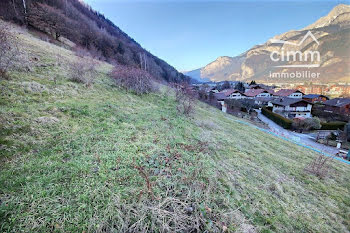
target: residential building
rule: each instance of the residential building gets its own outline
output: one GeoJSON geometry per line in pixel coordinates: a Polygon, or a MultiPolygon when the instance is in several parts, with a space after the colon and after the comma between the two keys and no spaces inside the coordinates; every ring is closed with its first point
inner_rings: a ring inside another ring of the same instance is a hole
{"type": "Polygon", "coordinates": [[[292,98],[279,98],[272,101],[273,108],[272,111],[288,118],[302,117],[307,118],[312,117],[311,112],[313,104],[307,101],[302,99],[292,98]]]}
{"type": "Polygon", "coordinates": [[[292,89],[282,89],[274,93],[277,96],[290,98],[294,98],[301,99],[303,97],[304,93],[298,90],[292,89]]]}
{"type": "Polygon", "coordinates": [[[225,90],[221,92],[218,92],[224,94],[225,98],[226,97],[225,99],[243,99],[247,98],[246,94],[234,89],[229,89],[225,90]]]}
{"type": "Polygon", "coordinates": [[[305,95],[301,98],[309,102],[316,103],[323,103],[330,99],[326,96],[317,94],[307,94],[309,95],[305,95]]]}
{"type": "Polygon", "coordinates": [[[258,97],[270,97],[274,95],[274,94],[273,90],[257,89],[250,89],[248,90],[244,93],[247,97],[253,98],[258,97]]]}
{"type": "Polygon", "coordinates": [[[325,112],[341,114],[348,115],[350,115],[350,98],[335,98],[330,100],[329,100],[324,103],[325,105],[325,112]]]}

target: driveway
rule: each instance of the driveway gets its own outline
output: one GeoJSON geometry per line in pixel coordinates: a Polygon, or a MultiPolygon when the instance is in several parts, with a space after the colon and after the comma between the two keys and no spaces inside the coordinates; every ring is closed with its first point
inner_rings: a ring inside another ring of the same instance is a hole
{"type": "Polygon", "coordinates": [[[270,131],[278,135],[285,137],[294,141],[298,143],[306,145],[315,149],[331,155],[334,155],[338,153],[338,149],[333,147],[328,146],[318,143],[314,141],[315,139],[311,135],[294,132],[285,129],[266,117],[261,113],[261,110],[256,110],[258,114],[258,118],[263,122],[268,125],[270,131]]]}

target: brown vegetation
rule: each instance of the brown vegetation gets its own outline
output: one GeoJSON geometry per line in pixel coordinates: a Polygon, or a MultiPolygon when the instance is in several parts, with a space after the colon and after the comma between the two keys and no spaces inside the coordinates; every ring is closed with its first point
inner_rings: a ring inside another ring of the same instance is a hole
{"type": "Polygon", "coordinates": [[[8,71],[18,65],[19,53],[15,36],[14,36],[10,33],[10,29],[8,25],[2,24],[0,24],[0,78],[7,79],[8,79],[8,71]]]}
{"type": "Polygon", "coordinates": [[[71,63],[69,69],[70,69],[70,73],[71,75],[70,80],[74,82],[86,84],[88,87],[92,85],[97,75],[96,66],[97,66],[97,62],[90,57],[85,57],[84,59],[80,59],[75,61],[71,63]]]}
{"type": "Polygon", "coordinates": [[[188,116],[194,112],[194,105],[196,98],[196,93],[193,91],[188,83],[183,83],[181,84],[174,84],[175,93],[176,97],[177,107],[178,112],[188,116]]]}
{"type": "Polygon", "coordinates": [[[151,75],[147,72],[143,70],[136,68],[125,66],[118,65],[120,66],[116,66],[112,73],[112,77],[117,85],[117,86],[122,87],[129,91],[133,92],[138,95],[146,94],[155,91],[156,89],[154,82],[152,79],[151,75]]]}
{"type": "Polygon", "coordinates": [[[314,175],[322,179],[326,177],[329,172],[330,168],[330,162],[332,161],[333,157],[329,157],[324,155],[319,155],[318,157],[314,159],[311,163],[306,166],[305,171],[314,175]]]}

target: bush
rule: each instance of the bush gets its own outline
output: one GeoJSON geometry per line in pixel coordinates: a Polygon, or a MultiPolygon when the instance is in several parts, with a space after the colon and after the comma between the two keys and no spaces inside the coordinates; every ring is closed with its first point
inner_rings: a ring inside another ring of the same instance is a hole
{"type": "Polygon", "coordinates": [[[346,124],[345,122],[333,121],[335,122],[321,122],[321,130],[339,130],[337,129],[343,130],[346,124]]]}
{"type": "Polygon", "coordinates": [[[128,91],[134,92],[135,94],[140,95],[145,94],[156,91],[156,88],[151,76],[149,73],[143,70],[137,68],[118,65],[120,66],[116,66],[112,73],[112,77],[115,81],[117,86],[125,88],[128,91]]]}
{"type": "Polygon", "coordinates": [[[74,82],[86,84],[87,86],[91,86],[93,83],[96,77],[97,73],[96,67],[97,63],[91,58],[86,58],[82,59],[78,59],[70,64],[69,70],[71,75],[70,80],[74,82]]]}
{"type": "Polygon", "coordinates": [[[278,114],[274,113],[270,111],[265,107],[263,107],[262,110],[262,114],[276,123],[286,129],[290,129],[292,126],[293,121],[282,116],[278,114]]]}
{"type": "Polygon", "coordinates": [[[313,129],[317,130],[321,128],[321,123],[319,118],[315,117],[311,118],[302,119],[294,119],[293,123],[292,124],[293,128],[298,129],[305,130],[309,130],[313,129]]]}
{"type": "Polygon", "coordinates": [[[21,64],[25,61],[21,61],[20,51],[19,51],[17,43],[17,39],[14,35],[10,33],[10,27],[7,25],[0,22],[0,78],[6,79],[10,78],[8,76],[8,71],[15,68],[21,64]]]}
{"type": "Polygon", "coordinates": [[[176,96],[177,108],[178,112],[183,114],[187,116],[194,112],[194,104],[196,97],[195,93],[190,87],[188,83],[184,83],[180,84],[174,84],[175,92],[176,96]]]}
{"type": "Polygon", "coordinates": [[[332,161],[333,157],[329,157],[324,155],[320,155],[316,158],[309,164],[305,167],[305,171],[314,175],[321,179],[323,179],[326,177],[330,170],[330,162],[332,161]]]}

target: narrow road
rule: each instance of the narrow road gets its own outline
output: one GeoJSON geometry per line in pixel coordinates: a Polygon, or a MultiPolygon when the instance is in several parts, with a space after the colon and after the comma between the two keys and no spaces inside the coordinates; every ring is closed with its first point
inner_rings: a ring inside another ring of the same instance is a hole
{"type": "Polygon", "coordinates": [[[334,154],[338,153],[338,149],[333,147],[328,146],[315,142],[313,138],[311,136],[304,134],[293,132],[285,129],[263,115],[260,110],[256,110],[258,114],[258,118],[263,122],[269,126],[270,130],[270,131],[278,135],[285,137],[298,143],[299,143],[303,144],[331,155],[336,155],[334,154]]]}

